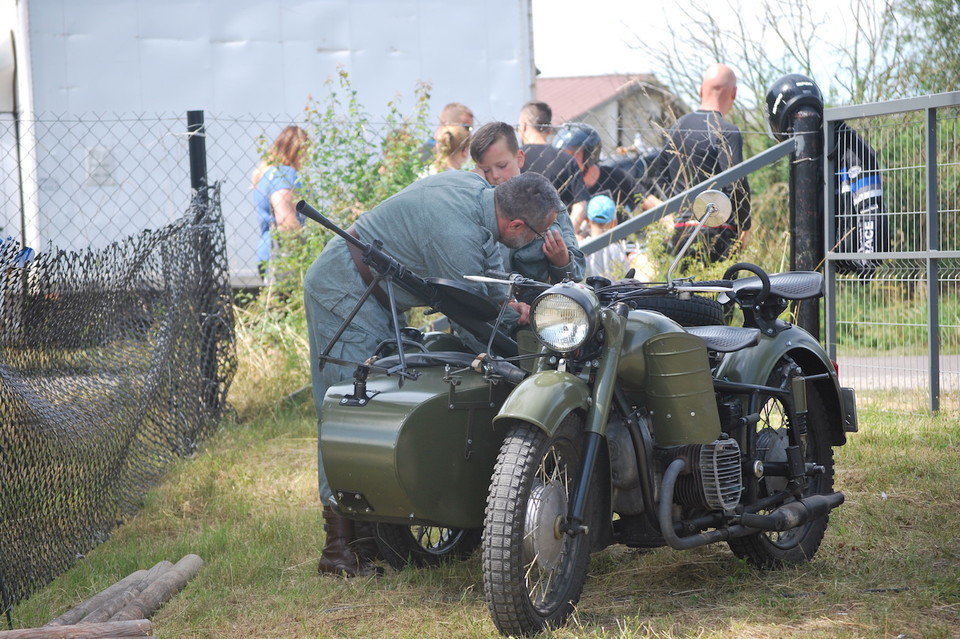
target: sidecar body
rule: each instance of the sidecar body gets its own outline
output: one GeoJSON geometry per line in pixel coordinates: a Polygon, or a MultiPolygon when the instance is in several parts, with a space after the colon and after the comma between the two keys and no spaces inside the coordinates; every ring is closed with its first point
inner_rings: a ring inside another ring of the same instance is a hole
{"type": "MultiPolygon", "coordinates": [[[[501,379],[486,376],[469,368],[472,355],[447,349],[410,356],[419,377],[399,384],[399,377],[371,373],[366,384],[367,401],[357,402],[355,384],[349,380],[328,389],[323,405],[320,432],[320,449],[327,478],[342,513],[356,519],[399,524],[423,524],[457,528],[482,527],[489,484],[499,450],[512,418],[551,427],[545,422],[558,422],[570,411],[587,409],[592,391],[578,376],[554,371],[536,374],[517,386],[501,379]]],[[[646,311],[632,311],[626,327],[626,343],[638,352],[651,337],[665,333],[684,333],[681,327],[663,315],[646,311]]],[[[647,372],[636,355],[623,358],[618,377],[632,388],[639,388],[647,372]]],[[[431,348],[451,349],[457,345],[448,338],[435,339],[429,333],[425,342],[431,348]]],[[[540,349],[531,334],[519,339],[521,353],[540,349]]]]}
{"type": "Polygon", "coordinates": [[[350,400],[355,390],[352,382],[331,387],[325,396],[320,433],[320,447],[326,473],[342,513],[356,518],[388,523],[437,525],[460,528],[481,527],[490,477],[504,434],[496,432],[492,419],[513,387],[501,380],[488,379],[469,368],[450,364],[450,353],[439,353],[432,363],[429,353],[416,355],[418,379],[404,381],[401,387],[397,376],[371,375],[365,389],[370,400],[362,404],[350,400]]]}

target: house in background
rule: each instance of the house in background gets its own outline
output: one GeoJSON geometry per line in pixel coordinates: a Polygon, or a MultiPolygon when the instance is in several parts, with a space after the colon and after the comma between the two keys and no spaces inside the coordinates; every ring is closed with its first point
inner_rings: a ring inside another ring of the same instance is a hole
{"type": "Polygon", "coordinates": [[[536,99],[548,104],[552,108],[554,125],[572,121],[586,122],[600,131],[605,154],[613,154],[617,148],[633,150],[635,144],[639,153],[662,146],[665,132],[678,117],[690,111],[689,107],[673,94],[651,74],[613,74],[591,76],[538,78],[536,82],[536,99]]]}

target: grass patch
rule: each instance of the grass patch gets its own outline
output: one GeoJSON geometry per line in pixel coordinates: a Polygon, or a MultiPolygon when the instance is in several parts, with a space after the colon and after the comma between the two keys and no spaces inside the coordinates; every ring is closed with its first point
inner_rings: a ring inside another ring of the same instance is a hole
{"type": "MultiPolygon", "coordinates": [[[[178,463],[149,495],[142,511],[72,569],[12,612],[15,628],[39,626],[134,570],[195,552],[207,562],[197,577],[153,618],[157,638],[256,637],[310,638],[317,637],[498,637],[485,605],[479,557],[431,570],[389,571],[384,578],[353,580],[319,577],[316,570],[323,539],[315,476],[316,438],[312,416],[276,414],[221,430],[193,459],[178,463]]],[[[861,415],[861,431],[836,453],[837,483],[848,499],[834,514],[821,552],[811,564],[780,572],[757,572],[735,558],[723,544],[679,553],[665,548],[643,553],[617,546],[593,556],[583,599],[569,625],[544,637],[583,637],[718,638],[901,637],[948,638],[960,636],[960,505],[956,487],[960,482],[960,424],[946,417],[905,416],[870,411],[861,415]]]]}

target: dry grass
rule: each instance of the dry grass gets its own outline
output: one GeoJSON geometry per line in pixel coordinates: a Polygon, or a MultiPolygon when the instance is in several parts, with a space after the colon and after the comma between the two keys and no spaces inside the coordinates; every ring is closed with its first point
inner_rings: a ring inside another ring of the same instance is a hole
{"type": "MultiPolygon", "coordinates": [[[[238,368],[231,387],[230,401],[242,421],[256,418],[265,413],[270,413],[280,399],[309,384],[309,343],[302,313],[290,312],[279,308],[270,313],[271,301],[262,299],[247,306],[235,306],[236,319],[236,337],[238,368]]],[[[272,294],[271,289],[265,288],[262,294],[266,296],[272,294]]]]}
{"type": "MultiPolygon", "coordinates": [[[[722,544],[680,553],[665,548],[643,553],[616,546],[594,556],[583,599],[569,625],[546,637],[751,638],[948,638],[960,636],[960,502],[960,427],[953,419],[866,413],[848,446],[837,451],[838,485],[847,495],[847,503],[835,512],[822,549],[813,563],[781,572],[757,572],[738,560],[722,544]]],[[[194,459],[179,464],[149,497],[142,512],[67,574],[12,612],[16,628],[40,625],[131,571],[195,551],[207,562],[199,576],[154,617],[157,637],[303,637],[498,637],[483,600],[481,566],[477,557],[432,570],[390,572],[382,579],[347,580],[319,577],[315,570],[323,540],[315,481],[316,442],[312,417],[275,415],[224,430],[194,459]]]]}

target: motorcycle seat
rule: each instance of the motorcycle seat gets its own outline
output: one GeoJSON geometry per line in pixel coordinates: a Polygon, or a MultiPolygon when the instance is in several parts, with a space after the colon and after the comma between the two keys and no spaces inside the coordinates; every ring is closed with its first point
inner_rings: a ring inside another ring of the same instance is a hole
{"type": "Polygon", "coordinates": [[[725,353],[734,352],[755,345],[759,342],[760,332],[759,328],[752,328],[718,325],[707,326],[689,327],[685,329],[687,332],[703,339],[708,350],[725,353]]]}
{"type": "MultiPolygon", "coordinates": [[[[819,297],[823,295],[824,286],[822,273],[813,271],[796,271],[773,274],[769,275],[770,287],[770,296],[796,301],[819,297]]],[[[758,275],[744,278],[733,280],[732,285],[738,296],[743,299],[744,295],[755,295],[760,293],[762,289],[762,284],[758,275]]]]}

